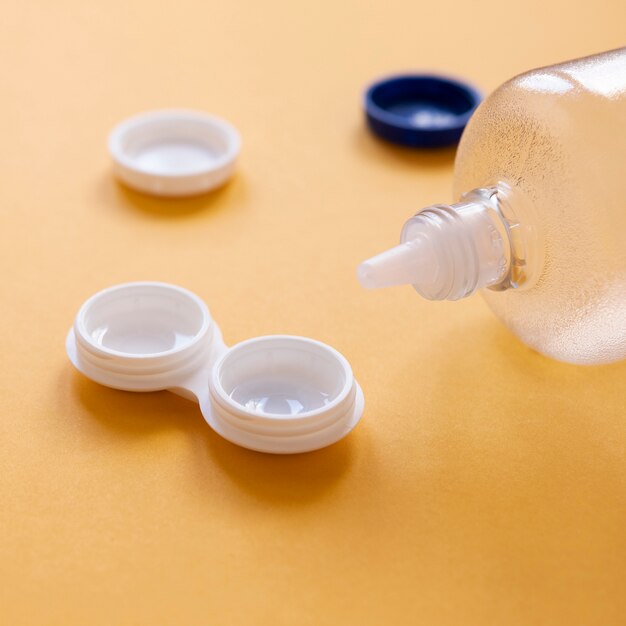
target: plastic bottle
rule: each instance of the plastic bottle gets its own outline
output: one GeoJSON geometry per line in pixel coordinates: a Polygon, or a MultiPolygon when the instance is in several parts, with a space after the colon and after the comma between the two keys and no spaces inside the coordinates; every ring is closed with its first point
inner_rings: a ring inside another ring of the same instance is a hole
{"type": "Polygon", "coordinates": [[[545,355],[564,361],[583,364],[606,363],[626,358],[626,48],[524,73],[505,83],[487,98],[474,113],[462,137],[455,163],[454,195],[458,204],[429,206],[404,223],[400,245],[362,263],[358,270],[359,281],[368,288],[411,283],[423,297],[434,300],[465,298],[479,289],[496,315],[525,343],[545,355]]]}

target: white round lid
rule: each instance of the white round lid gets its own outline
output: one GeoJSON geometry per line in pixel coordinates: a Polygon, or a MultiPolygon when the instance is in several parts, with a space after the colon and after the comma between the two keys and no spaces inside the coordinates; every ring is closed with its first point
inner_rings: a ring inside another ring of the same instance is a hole
{"type": "Polygon", "coordinates": [[[141,192],[161,196],[185,196],[205,193],[222,185],[232,176],[241,143],[239,134],[231,124],[217,117],[200,112],[188,110],[158,110],[137,115],[127,119],[114,128],[109,137],[108,146],[113,161],[115,174],[126,185],[141,192]]]}

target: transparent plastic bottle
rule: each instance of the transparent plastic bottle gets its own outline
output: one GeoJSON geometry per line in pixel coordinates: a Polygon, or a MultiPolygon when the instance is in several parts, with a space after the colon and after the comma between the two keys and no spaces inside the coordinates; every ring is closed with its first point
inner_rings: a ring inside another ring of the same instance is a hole
{"type": "Polygon", "coordinates": [[[400,245],[362,263],[357,272],[361,283],[368,288],[411,283],[421,295],[432,300],[462,298],[479,289],[496,315],[525,343],[545,355],[564,361],[585,364],[608,363],[626,358],[626,48],[524,73],[505,83],[486,99],[471,118],[460,143],[455,164],[454,198],[459,198],[458,204],[429,206],[407,221],[402,231],[400,245]]]}

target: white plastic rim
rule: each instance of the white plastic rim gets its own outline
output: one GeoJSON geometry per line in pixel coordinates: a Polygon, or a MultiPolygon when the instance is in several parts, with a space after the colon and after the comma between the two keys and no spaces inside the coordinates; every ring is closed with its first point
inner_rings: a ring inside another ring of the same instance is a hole
{"type": "Polygon", "coordinates": [[[186,375],[205,364],[210,354],[215,332],[209,312],[203,301],[190,291],[177,286],[156,282],[134,282],[119,285],[100,291],[86,301],[79,310],[68,338],[68,354],[77,368],[95,381],[116,388],[135,391],[147,391],[169,388],[186,375]]]}
{"type": "Polygon", "coordinates": [[[363,409],[363,397],[347,360],[338,352],[326,344],[303,337],[279,335],[254,338],[238,344],[227,351],[212,369],[210,384],[210,410],[203,406],[203,412],[212,427],[220,434],[234,443],[262,452],[283,453],[305,452],[328,446],[348,434],[360,419],[363,409]]]}
{"type": "Polygon", "coordinates": [[[127,119],[114,128],[109,137],[108,144],[116,176],[129,187],[152,195],[176,197],[205,193],[224,184],[233,174],[241,143],[239,134],[231,124],[217,117],[200,112],[185,110],[159,110],[141,114],[127,119]]]}

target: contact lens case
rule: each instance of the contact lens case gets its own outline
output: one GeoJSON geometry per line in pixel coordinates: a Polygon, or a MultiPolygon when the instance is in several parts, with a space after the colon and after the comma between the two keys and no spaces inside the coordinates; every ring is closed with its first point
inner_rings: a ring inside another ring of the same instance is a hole
{"type": "Polygon", "coordinates": [[[357,424],[363,413],[364,397],[347,360],[337,351],[324,343],[304,337],[281,335],[256,337],[228,347],[224,344],[220,329],[212,319],[205,303],[197,296],[184,288],[160,282],[134,282],[115,286],[96,293],[82,305],[67,336],[66,349],[72,364],[83,374],[97,383],[121,390],[140,392],[167,390],[197,402],[206,421],[218,434],[235,444],[257,451],[284,454],[306,452],[327,446],[346,436],[357,424]]]}

